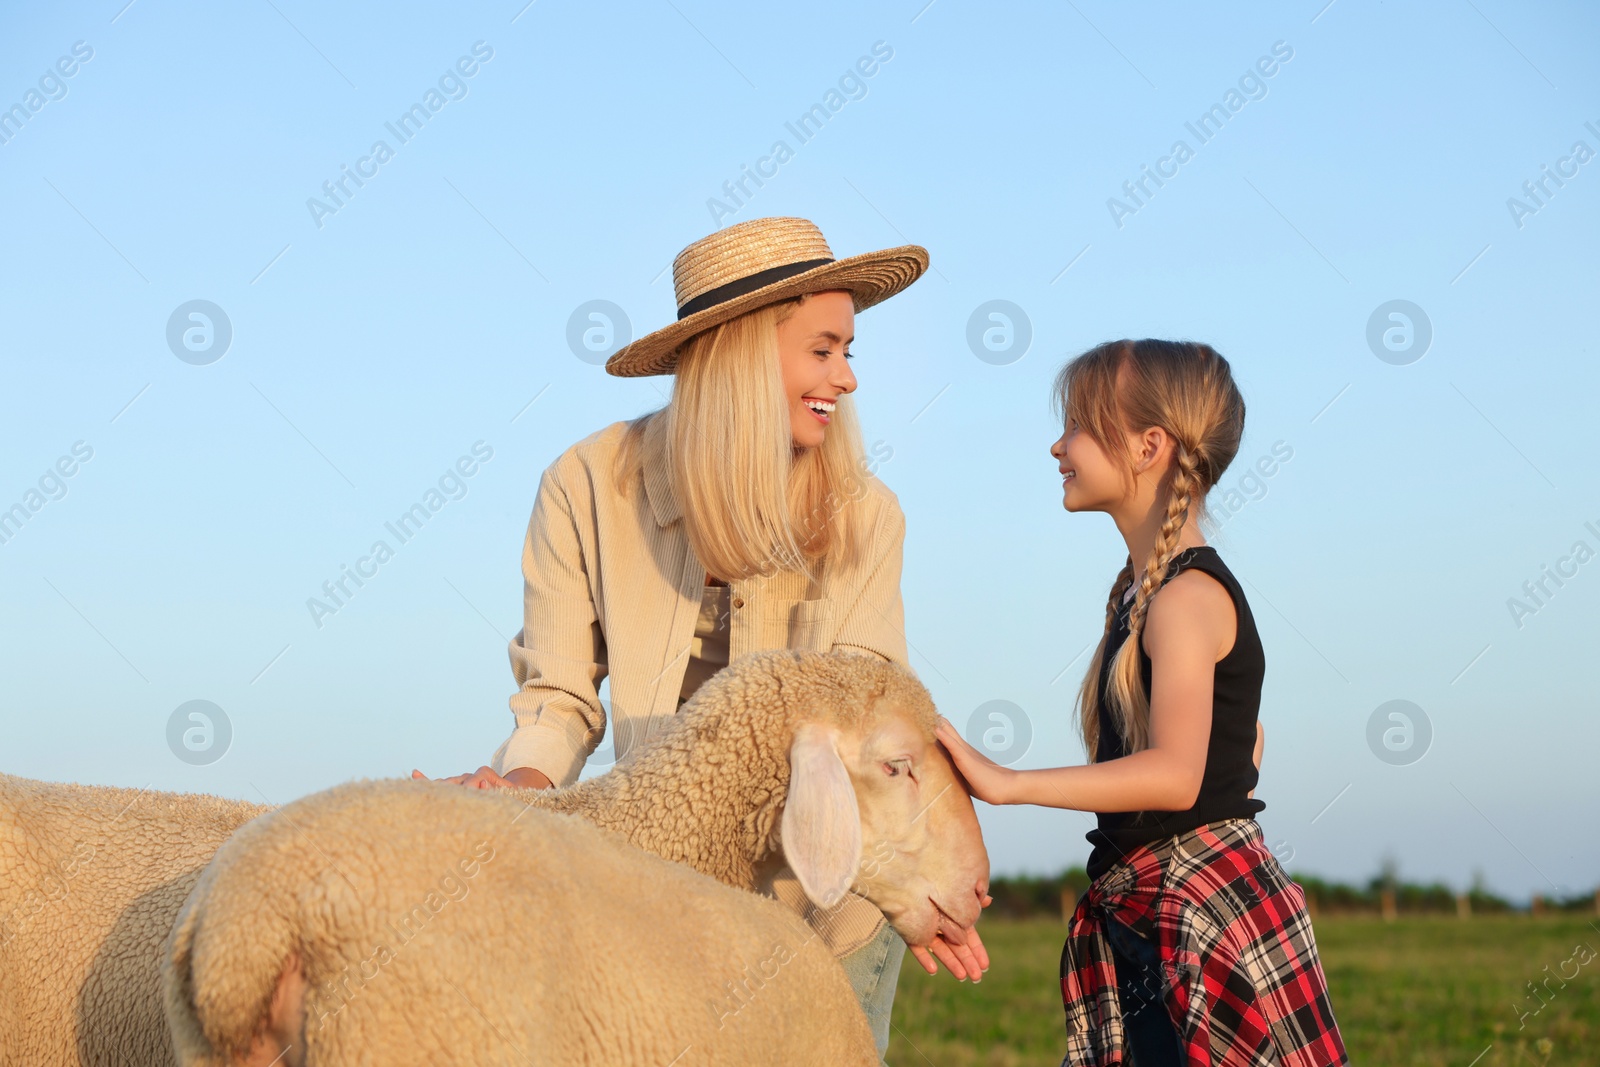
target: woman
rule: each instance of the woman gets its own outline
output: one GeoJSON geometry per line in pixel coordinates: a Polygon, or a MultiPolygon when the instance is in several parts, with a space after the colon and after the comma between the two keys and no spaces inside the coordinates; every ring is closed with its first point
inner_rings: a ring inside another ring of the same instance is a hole
{"type": "MultiPolygon", "coordinates": [[[[613,424],[570,447],[543,474],[523,551],[525,623],[509,650],[519,691],[509,700],[517,726],[486,767],[448,779],[470,787],[565,786],[574,782],[607,728],[597,686],[609,675],[616,758],[647,739],[715,671],[746,652],[775,648],[856,650],[904,664],[907,659],[900,588],[904,518],[894,494],[867,471],[850,396],[858,384],[849,363],[855,313],[905,289],[927,269],[927,252],[914,244],[836,261],[818,228],[803,218],[765,218],[732,225],[686,247],[673,262],[679,321],[621,348],[605,365],[616,376],[675,374],[670,404],[639,419],[613,424]]],[[[883,1053],[904,944],[875,906],[855,893],[821,915],[791,879],[774,887],[777,897],[817,928],[849,974],[883,1053]]],[[[958,978],[979,978],[988,961],[975,931],[962,943],[912,947],[929,974],[937,955],[958,978]]]]}

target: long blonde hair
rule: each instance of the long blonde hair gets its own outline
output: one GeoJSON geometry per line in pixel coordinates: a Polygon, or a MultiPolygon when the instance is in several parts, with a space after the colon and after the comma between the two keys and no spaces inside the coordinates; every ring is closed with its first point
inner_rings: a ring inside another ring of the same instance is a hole
{"type": "MultiPolygon", "coordinates": [[[[1141,675],[1138,649],[1150,599],[1162,585],[1191,511],[1206,519],[1206,495],[1236,456],[1244,426],[1245,406],[1226,360],[1207,344],[1148,340],[1103,343],[1068,362],[1056,376],[1055,395],[1057,413],[1074,422],[1114,460],[1123,462],[1126,484],[1132,489],[1135,463],[1124,434],[1160,426],[1174,439],[1174,461],[1165,480],[1166,511],[1129,614],[1129,635],[1110,664],[1107,702],[1129,754],[1149,747],[1149,698],[1141,675]]],[[[1116,612],[1135,576],[1131,556],[1114,581],[1107,603],[1103,633],[1078,693],[1079,728],[1091,763],[1096,761],[1100,730],[1097,710],[1105,650],[1116,612]]]]}
{"type": "Polygon", "coordinates": [[[679,504],[691,548],[708,573],[729,580],[792,570],[808,572],[818,563],[841,566],[857,561],[864,548],[861,503],[872,475],[867,473],[856,415],[849,395],[840,395],[821,446],[794,449],[788,401],[783,390],[777,331],[809,293],[742,314],[689,339],[679,357],[670,404],[634,421],[619,457],[618,477],[625,482],[641,467],[644,430],[653,419],[667,419],[665,438],[672,490],[679,504]]]}

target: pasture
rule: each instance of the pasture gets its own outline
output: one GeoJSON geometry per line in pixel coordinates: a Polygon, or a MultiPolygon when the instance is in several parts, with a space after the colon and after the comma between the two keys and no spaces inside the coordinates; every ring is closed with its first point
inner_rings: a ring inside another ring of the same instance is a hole
{"type": "MultiPolygon", "coordinates": [[[[1600,921],[1592,915],[1553,915],[1535,918],[1516,913],[1460,919],[1442,916],[1403,916],[1393,922],[1366,916],[1319,916],[1314,925],[1336,1015],[1353,1064],[1363,1067],[1496,1067],[1600,1064],[1600,921]],[[1536,1000],[1529,982],[1543,991],[1536,1000]]],[[[887,1059],[893,1067],[1036,1067],[1058,1064],[1064,1049],[1058,967],[1065,926],[1057,920],[994,918],[981,924],[992,967],[978,986],[958,984],[944,974],[929,978],[908,954],[902,968],[887,1059]]]]}

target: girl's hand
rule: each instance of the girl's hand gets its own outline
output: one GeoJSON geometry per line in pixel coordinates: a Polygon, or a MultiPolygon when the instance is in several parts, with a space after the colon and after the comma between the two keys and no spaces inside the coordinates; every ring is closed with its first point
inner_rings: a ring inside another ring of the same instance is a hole
{"type": "Polygon", "coordinates": [[[941,716],[935,735],[944,746],[959,772],[965,780],[972,796],[987,803],[997,805],[1007,803],[1017,772],[996,763],[967,742],[945,717],[941,716]]]}

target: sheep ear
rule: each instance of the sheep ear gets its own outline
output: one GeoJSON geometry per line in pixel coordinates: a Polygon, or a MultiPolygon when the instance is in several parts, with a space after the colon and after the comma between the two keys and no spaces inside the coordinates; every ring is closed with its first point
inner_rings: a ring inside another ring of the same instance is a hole
{"type": "Polygon", "coordinates": [[[812,902],[823,908],[836,904],[850,888],[859,869],[862,843],[859,809],[854,788],[836,746],[837,732],[816,724],[804,724],[797,730],[790,752],[791,777],[781,824],[781,838],[785,858],[812,902]]]}

